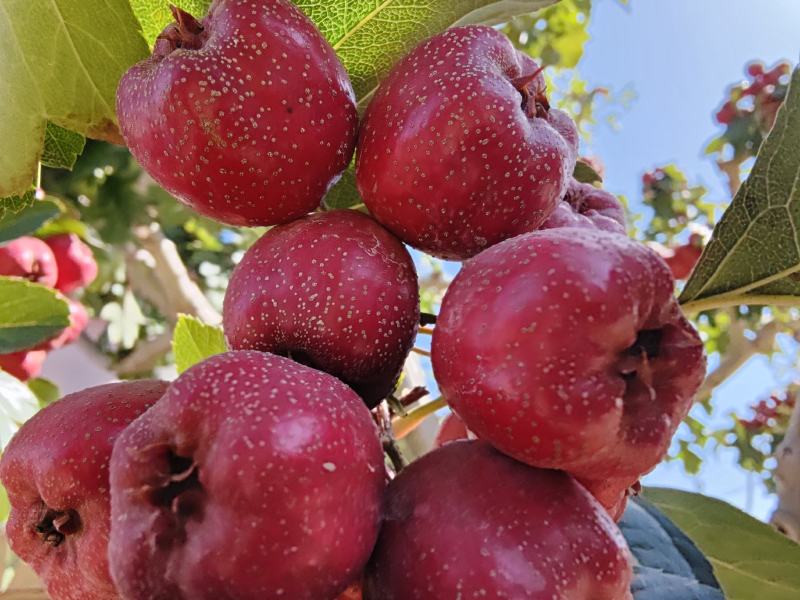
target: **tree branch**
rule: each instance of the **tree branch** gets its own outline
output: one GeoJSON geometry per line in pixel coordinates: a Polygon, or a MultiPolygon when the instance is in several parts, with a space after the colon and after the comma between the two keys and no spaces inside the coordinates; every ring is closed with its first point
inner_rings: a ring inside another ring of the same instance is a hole
{"type": "Polygon", "coordinates": [[[744,336],[746,328],[744,322],[734,318],[729,328],[730,341],[727,349],[721,359],[719,366],[707,376],[697,393],[698,400],[705,400],[709,398],[715,389],[730,377],[754,355],[766,353],[773,348],[776,336],[780,332],[782,324],[777,321],[772,321],[766,324],[756,332],[755,338],[749,339],[744,336]]]}
{"type": "Polygon", "coordinates": [[[130,376],[148,372],[157,366],[162,357],[171,349],[171,345],[172,335],[170,331],[151,339],[140,341],[132,352],[125,358],[116,365],[115,370],[119,376],[130,376]]]}

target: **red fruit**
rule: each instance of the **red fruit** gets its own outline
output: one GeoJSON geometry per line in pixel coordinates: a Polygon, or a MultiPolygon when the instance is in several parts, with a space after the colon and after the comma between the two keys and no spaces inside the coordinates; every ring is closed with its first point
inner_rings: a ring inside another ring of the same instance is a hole
{"type": "Polygon", "coordinates": [[[67,300],[69,307],[69,317],[70,325],[66,328],[56,337],[41,344],[37,349],[48,350],[54,350],[71,344],[78,340],[78,339],[88,324],[89,316],[85,308],[80,302],[68,298],[67,300]]]}
{"type": "Polygon", "coordinates": [[[6,354],[0,354],[0,369],[8,373],[23,382],[38,376],[41,370],[47,354],[45,351],[33,350],[29,350],[6,354]]]}
{"type": "Polygon", "coordinates": [[[6,533],[13,551],[41,576],[52,600],[118,600],[119,596],[109,576],[107,554],[109,526],[108,464],[114,440],[128,424],[161,397],[167,384],[157,381],[135,381],[109,384],[91,388],[69,395],[40,411],[18,431],[0,460],[0,479],[8,494],[11,507],[6,533]]]}
{"type": "Polygon", "coordinates": [[[612,233],[626,234],[626,220],[624,210],[619,200],[613,195],[606,191],[597,188],[589,184],[580,183],[573,179],[570,183],[567,194],[547,221],[542,225],[541,229],[553,229],[565,227],[572,227],[603,230],[612,233]]]}
{"type": "Polygon", "coordinates": [[[539,227],[552,212],[564,192],[576,160],[578,137],[574,122],[565,114],[549,107],[539,66],[526,55],[515,50],[505,35],[489,27],[473,26],[451,29],[421,44],[397,65],[378,90],[367,110],[360,135],[357,168],[357,184],[365,203],[375,218],[407,243],[430,254],[449,259],[465,259],[502,240],[539,227]]]}
{"type": "Polygon", "coordinates": [[[747,74],[751,77],[758,77],[764,75],[764,65],[761,63],[752,63],[747,66],[747,74]]]}
{"type": "Polygon", "coordinates": [[[112,576],[125,600],[249,600],[334,598],[356,579],[366,563],[377,537],[384,484],[383,454],[376,427],[367,408],[354,392],[335,378],[280,357],[257,352],[230,352],[213,357],[183,373],[170,387],[163,399],[134,423],[118,438],[111,461],[112,527],[109,554],[112,576]]]}
{"type": "Polygon", "coordinates": [[[46,244],[37,238],[25,236],[16,239],[0,247],[0,276],[19,277],[49,287],[55,286],[58,276],[58,267],[52,251],[46,244]]]}
{"type": "Polygon", "coordinates": [[[691,242],[674,248],[672,256],[666,257],[665,259],[672,273],[673,277],[677,280],[683,280],[689,277],[701,256],[704,248],[691,242]]]}
{"type": "Polygon", "coordinates": [[[630,600],[631,557],[620,531],[586,490],[564,472],[531,468],[505,457],[481,441],[454,442],[428,454],[406,468],[389,486],[383,528],[374,554],[367,569],[364,594],[365,600],[386,600],[479,598],[601,600],[630,600]]]}
{"type": "Polygon", "coordinates": [[[45,242],[53,252],[58,268],[58,279],[55,287],[64,294],[68,294],[78,289],[86,287],[94,281],[97,276],[98,268],[91,249],[75,234],[65,233],[46,238],[45,242]]]}
{"type": "Polygon", "coordinates": [[[370,406],[375,406],[392,391],[414,340],[419,322],[418,284],[414,265],[406,249],[397,239],[366,215],[348,210],[319,213],[269,231],[248,251],[231,278],[224,302],[224,328],[231,349],[257,350],[279,354],[334,375],[353,387],[370,406]]]}
{"type": "Polygon", "coordinates": [[[352,585],[345,590],[336,600],[363,600],[362,591],[362,585],[359,581],[358,583],[352,585]]]}
{"type": "Polygon", "coordinates": [[[123,136],[135,157],[157,182],[183,202],[204,215],[231,225],[271,225],[291,221],[317,208],[323,196],[349,163],[355,146],[357,122],[354,95],[347,74],[333,50],[311,21],[288,0],[213,0],[206,17],[200,22],[180,9],[172,9],[176,22],[166,28],[156,43],[152,57],[132,67],[121,80],[117,95],[117,112],[123,136]]]}
{"type": "Polygon", "coordinates": [[[464,423],[455,413],[449,413],[442,422],[434,443],[434,448],[438,448],[450,442],[461,440],[465,440],[469,438],[469,432],[464,423]]]}
{"type": "Polygon", "coordinates": [[[731,101],[727,101],[723,106],[716,114],[717,121],[721,124],[726,125],[732,122],[738,115],[738,110],[735,103],[731,101]]]}
{"type": "Polygon", "coordinates": [[[488,250],[466,264],[446,293],[433,336],[432,357],[434,372],[443,396],[475,435],[529,465],[566,470],[582,481],[613,485],[615,498],[606,505],[616,504],[621,493],[662,460],[674,431],[687,412],[706,371],[702,341],[682,314],[673,294],[674,282],[666,265],[652,250],[623,236],[588,230],[556,229],[522,235],[488,250]]]}

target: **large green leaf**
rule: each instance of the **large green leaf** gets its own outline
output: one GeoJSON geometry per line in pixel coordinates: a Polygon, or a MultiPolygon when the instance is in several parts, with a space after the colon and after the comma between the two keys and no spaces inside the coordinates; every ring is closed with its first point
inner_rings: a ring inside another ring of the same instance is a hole
{"type": "MultiPolygon", "coordinates": [[[[363,104],[377,86],[380,80],[397,60],[419,42],[454,25],[481,23],[496,24],[518,15],[531,13],[558,1],[556,0],[308,0],[296,0],[296,4],[313,20],[333,46],[347,69],[358,97],[363,104]]],[[[171,19],[167,0],[131,0],[131,5],[150,43],[171,19]]],[[[211,0],[185,0],[174,3],[199,16],[204,13],[211,0]]]]}
{"type": "Polygon", "coordinates": [[[181,314],[173,335],[172,345],[178,372],[181,373],[192,366],[210,357],[227,351],[226,345],[222,329],[217,327],[206,324],[192,316],[181,314]]]}
{"type": "Polygon", "coordinates": [[[681,301],[688,311],[743,304],[791,305],[800,303],[800,68],[794,72],[784,106],[780,109],[773,129],[762,145],[751,173],[716,227],[711,240],[681,296],[681,301]]]}
{"type": "Polygon", "coordinates": [[[85,138],[81,135],[58,126],[50,122],[46,124],[44,147],[41,162],[48,167],[66,169],[72,169],[78,157],[82,152],[85,145],[85,138]]]}
{"type": "Polygon", "coordinates": [[[30,207],[35,201],[35,190],[31,187],[22,194],[8,197],[0,198],[0,220],[4,219],[18,213],[24,209],[30,207]]]}
{"type": "Polygon", "coordinates": [[[32,347],[53,337],[69,325],[69,311],[67,302],[52,289],[17,278],[0,277],[0,354],[9,353],[32,347]]]}
{"type": "Polygon", "coordinates": [[[60,214],[61,208],[52,201],[43,200],[34,202],[16,213],[10,210],[5,211],[0,217],[0,244],[34,232],[46,223],[60,214]]]}
{"type": "Polygon", "coordinates": [[[120,77],[129,66],[146,55],[147,48],[127,0],[0,0],[0,142],[0,197],[24,194],[34,179],[38,162],[42,155],[47,121],[81,134],[106,139],[118,139],[114,106],[115,90],[120,77]]]}
{"type": "Polygon", "coordinates": [[[724,502],[697,494],[668,489],[647,488],[644,495],[646,499],[656,506],[684,531],[703,552],[713,566],[715,574],[722,586],[728,600],[795,600],[800,597],[800,546],[774,531],[772,528],[724,502]]]}

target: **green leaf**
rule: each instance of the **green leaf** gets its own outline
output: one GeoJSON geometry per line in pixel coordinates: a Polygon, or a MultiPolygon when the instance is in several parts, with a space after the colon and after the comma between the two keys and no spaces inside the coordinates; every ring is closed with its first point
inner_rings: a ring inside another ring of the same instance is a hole
{"type": "Polygon", "coordinates": [[[60,214],[61,209],[55,202],[44,200],[34,202],[33,204],[16,213],[7,212],[0,220],[0,244],[37,231],[42,225],[60,214]]]}
{"type": "Polygon", "coordinates": [[[28,207],[33,205],[35,201],[35,190],[32,188],[20,195],[0,198],[0,220],[4,219],[8,216],[15,214],[28,207]]]}
{"type": "Polygon", "coordinates": [[[324,206],[330,209],[337,209],[348,208],[364,203],[357,189],[354,166],[352,165],[342,174],[342,178],[329,190],[324,199],[324,206]]]}
{"type": "Polygon", "coordinates": [[[578,181],[582,183],[588,183],[593,184],[598,183],[602,183],[602,178],[597,172],[589,163],[582,160],[578,160],[574,170],[573,177],[578,181]]]}
{"type": "Polygon", "coordinates": [[[172,345],[178,372],[181,373],[192,366],[210,357],[227,351],[224,335],[221,328],[208,325],[192,316],[181,314],[174,331],[172,345]]]}
{"type": "Polygon", "coordinates": [[[711,308],[744,304],[794,305],[800,302],[800,177],[800,68],[794,72],[785,103],[779,112],[773,129],[761,147],[751,173],[716,227],[711,240],[680,297],[685,309],[694,312],[711,308]]]}
{"type": "Polygon", "coordinates": [[[105,305],[101,310],[100,317],[108,322],[107,335],[110,342],[114,345],[126,350],[132,349],[138,340],[141,328],[145,324],[146,320],[136,299],[131,291],[127,290],[123,297],[122,303],[112,302],[105,305]]]}
{"type": "Polygon", "coordinates": [[[85,137],[79,134],[58,126],[48,121],[46,125],[44,147],[41,159],[41,163],[49,167],[71,170],[82,152],[86,142],[85,137]]]}
{"type": "Polygon", "coordinates": [[[724,502],[697,494],[662,488],[646,488],[644,497],[657,507],[685,532],[702,551],[711,563],[728,600],[796,600],[800,595],[800,546],[774,531],[771,527],[753,518],[724,502]]]}
{"type": "Polygon", "coordinates": [[[40,408],[43,408],[54,402],[60,398],[60,391],[57,385],[51,381],[43,378],[35,378],[27,381],[27,385],[37,398],[40,408]]]}
{"type": "Polygon", "coordinates": [[[0,117],[0,197],[23,194],[34,180],[44,144],[47,121],[89,137],[118,140],[115,112],[115,92],[120,77],[132,64],[146,56],[147,48],[127,0],[50,0],[46,2],[25,0],[3,0],[0,9],[0,101],[3,108],[0,117]]]}
{"type": "Polygon", "coordinates": [[[0,277],[0,354],[10,353],[32,347],[53,337],[69,325],[69,310],[67,302],[54,291],[44,286],[16,278],[0,277]]]}
{"type": "MultiPolygon", "coordinates": [[[[427,0],[423,2],[404,0],[296,0],[296,4],[314,21],[337,52],[349,74],[362,108],[382,78],[398,59],[423,40],[452,26],[478,23],[495,24],[519,15],[531,13],[554,3],[558,0],[427,0]]],[[[171,20],[166,1],[150,0],[130,0],[134,12],[139,19],[150,43],[171,20]]],[[[198,16],[204,15],[210,2],[206,0],[185,0],[176,4],[198,16]]]]}
{"type": "Polygon", "coordinates": [[[13,435],[23,423],[33,416],[40,408],[36,397],[27,386],[6,372],[0,371],[0,448],[5,448],[13,435]]]}
{"type": "Polygon", "coordinates": [[[635,600],[724,600],[723,595],[710,563],[691,540],[676,526],[651,504],[638,497],[630,500],[622,520],[618,524],[636,561],[634,568],[634,580],[631,587],[635,600]]]}
{"type": "Polygon", "coordinates": [[[7,519],[9,515],[10,511],[10,504],[7,493],[4,487],[0,486],[0,522],[4,523],[7,519]]]}

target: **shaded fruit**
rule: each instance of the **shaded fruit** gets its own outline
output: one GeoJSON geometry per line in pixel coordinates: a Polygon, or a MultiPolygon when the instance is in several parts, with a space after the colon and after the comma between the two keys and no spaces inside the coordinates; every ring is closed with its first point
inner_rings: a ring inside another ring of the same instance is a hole
{"type": "Polygon", "coordinates": [[[0,369],[15,377],[23,382],[38,376],[41,371],[42,367],[47,355],[46,351],[38,350],[28,350],[6,354],[0,354],[0,369]]]}
{"type": "Polygon", "coordinates": [[[58,277],[55,287],[64,294],[68,294],[78,289],[86,287],[94,281],[98,272],[98,267],[91,249],[76,234],[66,233],[49,237],[44,240],[53,252],[58,268],[58,277]]]}
{"type": "Polygon", "coordinates": [[[366,205],[375,218],[406,243],[431,255],[449,259],[465,259],[506,238],[538,228],[551,214],[565,190],[576,162],[578,135],[574,122],[564,113],[549,107],[541,69],[530,57],[516,50],[505,36],[488,26],[455,27],[422,43],[397,64],[378,89],[367,110],[360,134],[357,163],[357,185],[366,205]]]}
{"type": "Polygon", "coordinates": [[[485,597],[542,600],[630,600],[631,558],[621,533],[594,498],[567,473],[528,467],[497,452],[483,441],[458,441],[437,449],[411,464],[388,486],[385,522],[367,572],[364,594],[366,600],[448,599],[485,597]]]}
{"type": "Polygon", "coordinates": [[[619,504],[620,495],[660,462],[679,423],[687,413],[705,373],[703,345],[696,331],[683,315],[673,295],[674,282],[666,264],[650,249],[620,235],[581,229],[554,229],[523,235],[493,247],[467,263],[447,290],[433,336],[432,357],[434,372],[444,398],[477,436],[517,459],[534,466],[566,470],[588,485],[602,481],[604,503],[610,510],[619,504]]]}
{"type": "Polygon", "coordinates": [[[231,349],[252,349],[282,355],[334,375],[353,387],[371,407],[391,393],[415,338],[419,322],[419,294],[415,268],[407,250],[398,240],[369,217],[355,211],[343,210],[315,214],[289,224],[271,229],[248,251],[232,276],[225,297],[223,317],[227,340],[231,349]]]}
{"type": "Polygon", "coordinates": [[[54,600],[120,600],[109,575],[107,555],[110,521],[108,466],[114,440],[127,425],[160,398],[166,388],[165,382],[146,380],[107,384],[68,395],[45,408],[24,424],[13,438],[0,460],[0,480],[8,493],[11,509],[6,529],[7,538],[14,552],[34,568],[44,581],[50,598],[54,600]]]}
{"type": "Polygon", "coordinates": [[[350,161],[355,145],[357,122],[354,95],[347,74],[330,45],[311,21],[288,0],[214,0],[202,22],[174,7],[175,22],[167,27],[156,42],[152,56],[131,68],[121,79],[117,94],[117,110],[121,131],[134,156],[157,182],[183,202],[208,217],[233,225],[271,225],[287,222],[313,211],[350,161]]]}
{"type": "Polygon", "coordinates": [[[0,247],[0,276],[18,277],[49,287],[54,287],[58,278],[58,267],[52,251],[46,244],[37,238],[26,236],[15,239],[0,247]]]}
{"type": "Polygon", "coordinates": [[[260,352],[242,351],[217,355],[185,371],[170,387],[165,397],[127,429],[116,443],[111,463],[112,529],[109,555],[112,575],[123,597],[129,600],[214,600],[225,598],[248,600],[334,598],[359,576],[376,541],[385,475],[383,455],[376,426],[359,396],[335,378],[284,358],[260,352]]]}

